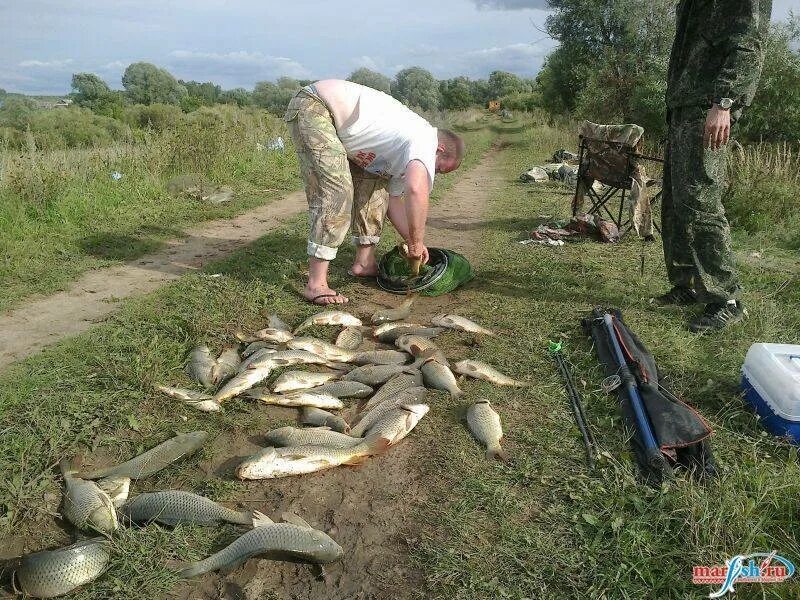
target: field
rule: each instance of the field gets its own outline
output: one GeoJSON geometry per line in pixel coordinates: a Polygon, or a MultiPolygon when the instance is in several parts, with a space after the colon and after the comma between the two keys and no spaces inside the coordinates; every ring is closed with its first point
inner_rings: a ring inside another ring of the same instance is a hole
{"type": "MultiPolygon", "coordinates": [[[[735,554],[772,550],[791,558],[800,557],[797,529],[800,467],[796,450],[764,434],[754,416],[746,410],[738,390],[739,366],[752,341],[800,342],[800,293],[794,204],[773,215],[787,217],[771,234],[756,217],[735,231],[749,320],[716,336],[694,336],[685,329],[688,311],[654,309],[647,300],[666,288],[660,245],[627,238],[619,246],[580,242],[557,248],[518,245],[544,216],[567,217],[571,191],[559,183],[521,184],[519,172],[576,143],[572,131],[533,118],[509,122],[474,120],[459,123],[470,152],[462,171],[438,179],[428,243],[458,249],[476,265],[476,280],[450,296],[417,300],[414,321],[445,311],[461,313],[498,332],[496,339],[449,333],[440,343],[450,359],[478,358],[534,385],[521,391],[468,381],[460,401],[436,392],[430,396],[431,412],[401,445],[363,465],[277,481],[242,483],[231,475],[237,460],[258,449],[263,431],[292,422],[295,413],[232,400],[221,415],[203,415],[154,393],[155,383],[187,384],[183,369],[187,351],[199,342],[221,350],[237,330],[263,327],[266,313],[276,313],[292,324],[315,312],[295,292],[305,263],[305,217],[295,218],[242,250],[143,297],[125,300],[109,320],[0,372],[0,559],[69,542],[68,527],[58,519],[60,488],[56,465],[63,456],[77,455],[97,465],[123,460],[176,433],[205,428],[215,440],[198,455],[135,485],[135,491],[186,488],[238,508],[256,508],[272,516],[291,509],[327,531],[345,548],[345,558],[319,580],[306,565],[254,559],[235,571],[181,583],[167,566],[207,555],[237,535],[233,528],[126,529],[114,538],[114,557],[109,572],[75,597],[100,598],[684,598],[705,596],[710,588],[691,585],[691,566],[720,564],[735,554]],[[595,305],[618,308],[651,349],[674,391],[696,406],[716,430],[712,443],[722,475],[703,486],[682,478],[655,490],[638,481],[614,398],[599,391],[603,376],[578,322],[595,305]],[[604,453],[598,469],[589,472],[559,377],[545,347],[560,338],[579,376],[591,424],[604,453]],[[489,462],[463,425],[466,405],[478,397],[488,398],[502,417],[510,465],[489,462]]],[[[30,293],[51,293],[88,269],[141,256],[191,222],[238,213],[299,186],[292,154],[265,155],[253,150],[255,140],[280,131],[280,124],[266,123],[230,161],[199,164],[191,151],[179,167],[152,167],[132,155],[146,151],[133,144],[111,158],[95,157],[102,165],[43,199],[35,217],[0,193],[18,211],[0,226],[4,249],[2,309],[24,302],[30,293]],[[233,184],[240,196],[234,205],[214,209],[165,196],[164,181],[187,170],[204,172],[213,182],[233,184]],[[120,190],[101,172],[125,172],[120,190]],[[109,198],[103,206],[80,199],[109,198]]],[[[362,317],[399,301],[373,287],[346,277],[350,248],[336,262],[332,284],[352,298],[349,310],[362,317]]],[[[740,584],[739,597],[796,598],[800,586],[793,582],[776,585],[740,584]]],[[[768,182],[782,198],[793,171],[763,158],[776,151],[766,148],[750,164],[750,173],[784,169],[785,174],[768,182]]],[[[194,147],[188,132],[180,147],[194,147]]],[[[332,329],[313,332],[331,338],[332,329]]]]}

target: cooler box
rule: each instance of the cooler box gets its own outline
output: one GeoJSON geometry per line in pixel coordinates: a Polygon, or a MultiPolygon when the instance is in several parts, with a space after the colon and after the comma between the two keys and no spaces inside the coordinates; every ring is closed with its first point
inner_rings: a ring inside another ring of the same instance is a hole
{"type": "Polygon", "coordinates": [[[746,400],[760,416],[764,427],[775,436],[786,437],[791,443],[800,445],[800,345],[756,343],[748,350],[742,370],[742,380],[741,384],[746,400]]]}

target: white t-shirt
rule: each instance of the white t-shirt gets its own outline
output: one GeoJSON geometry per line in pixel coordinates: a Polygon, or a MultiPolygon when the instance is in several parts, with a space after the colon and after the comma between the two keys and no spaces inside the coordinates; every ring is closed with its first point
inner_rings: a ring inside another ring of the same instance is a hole
{"type": "MultiPolygon", "coordinates": [[[[337,132],[350,160],[370,173],[389,178],[388,190],[391,196],[400,196],[404,190],[404,176],[408,162],[418,160],[426,167],[432,189],[435,174],[436,152],[438,145],[437,129],[397,100],[384,93],[365,86],[358,85],[360,95],[352,118],[337,132]]],[[[358,84],[349,84],[353,88],[358,84]]]]}

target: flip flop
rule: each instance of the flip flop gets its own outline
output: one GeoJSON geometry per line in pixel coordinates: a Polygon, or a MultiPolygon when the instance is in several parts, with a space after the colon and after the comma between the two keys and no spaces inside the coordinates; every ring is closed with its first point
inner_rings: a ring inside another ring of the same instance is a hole
{"type": "Polygon", "coordinates": [[[357,274],[352,271],[353,270],[348,270],[348,274],[353,277],[358,278],[376,278],[378,277],[378,273],[374,274],[357,274]]]}
{"type": "Polygon", "coordinates": [[[314,297],[311,301],[312,304],[320,306],[326,306],[338,304],[345,304],[348,302],[340,303],[329,302],[327,303],[321,303],[317,301],[323,298],[328,298],[345,297],[338,293],[334,293],[332,294],[321,294],[314,297]]]}

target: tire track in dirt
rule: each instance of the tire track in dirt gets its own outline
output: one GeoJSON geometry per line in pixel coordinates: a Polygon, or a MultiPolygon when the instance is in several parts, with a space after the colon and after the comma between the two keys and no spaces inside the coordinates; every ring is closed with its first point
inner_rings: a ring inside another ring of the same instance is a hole
{"type": "MultiPolygon", "coordinates": [[[[429,459],[427,448],[436,442],[434,431],[424,419],[416,431],[386,454],[370,458],[358,467],[341,467],[314,474],[248,483],[247,497],[242,506],[261,509],[274,517],[287,510],[297,513],[314,526],[328,532],[345,550],[342,562],[327,566],[325,579],[314,578],[314,570],[307,564],[254,559],[230,573],[211,574],[178,587],[172,596],[188,600],[253,600],[264,598],[323,600],[375,600],[425,597],[425,574],[409,561],[409,547],[419,539],[420,531],[413,521],[415,511],[439,500],[429,496],[429,487],[419,466],[429,459]]],[[[465,174],[441,200],[431,207],[426,236],[427,243],[461,252],[474,260],[482,232],[483,215],[492,193],[501,186],[496,166],[499,153],[494,149],[488,153],[475,168],[465,174]]],[[[244,431],[215,440],[211,458],[203,467],[205,477],[232,478],[235,467],[243,458],[261,449],[261,436],[269,426],[266,420],[255,420],[250,434],[244,431]]],[[[373,286],[357,285],[346,290],[351,299],[348,310],[362,317],[368,317],[377,307],[396,306],[400,299],[373,286]]],[[[457,293],[435,298],[420,297],[415,303],[412,320],[428,320],[435,313],[450,309],[461,301],[457,293]]],[[[269,409],[269,422],[274,423],[274,418],[294,419],[294,410],[269,409]]]]}
{"type": "Polygon", "coordinates": [[[252,242],[278,226],[281,222],[302,212],[306,206],[304,193],[300,191],[232,218],[209,222],[186,230],[186,238],[167,241],[165,249],[118,266],[87,272],[74,282],[64,291],[48,296],[25,300],[20,306],[0,316],[0,370],[66,337],[81,333],[117,310],[117,300],[148,293],[188,272],[199,270],[207,262],[219,259],[252,242]]]}

